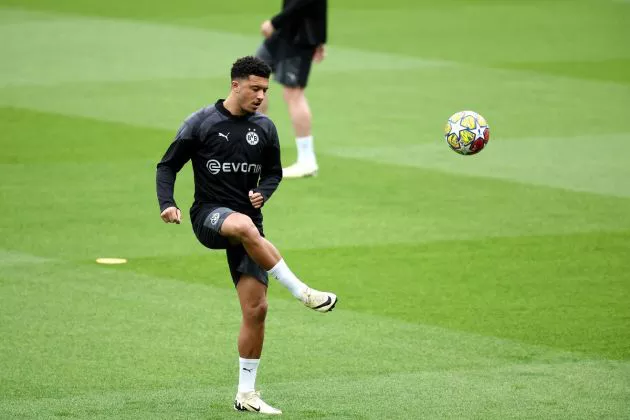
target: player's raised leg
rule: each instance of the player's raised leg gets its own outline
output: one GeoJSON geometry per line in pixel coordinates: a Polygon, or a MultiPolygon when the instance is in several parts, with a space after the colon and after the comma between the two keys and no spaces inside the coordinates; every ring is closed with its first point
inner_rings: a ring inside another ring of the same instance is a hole
{"type": "Polygon", "coordinates": [[[239,363],[239,380],[238,389],[234,403],[234,409],[241,411],[251,411],[266,414],[281,414],[282,412],[264,402],[260,397],[260,393],[256,392],[255,387],[256,376],[263,346],[265,322],[267,311],[266,286],[251,275],[242,275],[236,286],[242,313],[242,321],[238,339],[239,363]]]}
{"type": "Polygon", "coordinates": [[[294,297],[302,301],[306,306],[319,312],[328,312],[334,308],[338,300],[335,294],[328,292],[322,292],[311,288],[304,283],[291,271],[274,245],[262,236],[249,216],[235,212],[228,215],[223,222],[220,229],[220,234],[229,238],[231,241],[241,243],[250,257],[262,268],[275,278],[292,293],[294,297]]]}

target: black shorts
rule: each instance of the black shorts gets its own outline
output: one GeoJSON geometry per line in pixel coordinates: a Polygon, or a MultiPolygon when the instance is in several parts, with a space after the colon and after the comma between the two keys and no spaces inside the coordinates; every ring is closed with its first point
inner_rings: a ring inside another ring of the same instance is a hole
{"type": "Polygon", "coordinates": [[[284,86],[289,87],[299,87],[304,88],[307,84],[315,50],[315,46],[305,46],[295,45],[284,39],[276,36],[273,36],[263,42],[256,52],[256,56],[264,61],[271,67],[274,74],[274,79],[284,86]]]}
{"type": "MultiPolygon", "coordinates": [[[[225,249],[228,263],[233,282],[235,286],[238,282],[242,274],[251,275],[265,285],[268,285],[268,276],[266,271],[251,259],[245,250],[242,244],[231,244],[227,237],[220,235],[221,227],[226,218],[235,211],[226,207],[202,206],[191,212],[191,219],[193,230],[199,242],[208,248],[213,249],[225,249]]],[[[262,220],[256,220],[253,218],[252,220],[258,229],[261,235],[263,235],[262,220]]]]}

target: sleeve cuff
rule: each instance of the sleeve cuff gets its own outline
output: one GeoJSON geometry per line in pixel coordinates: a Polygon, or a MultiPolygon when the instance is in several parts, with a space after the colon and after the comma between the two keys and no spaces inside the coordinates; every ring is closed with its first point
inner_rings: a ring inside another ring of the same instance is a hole
{"type": "Polygon", "coordinates": [[[179,207],[177,207],[176,203],[172,202],[168,202],[170,203],[165,203],[160,205],[160,211],[162,212],[168,208],[171,207],[175,207],[179,209],[179,207]]]}

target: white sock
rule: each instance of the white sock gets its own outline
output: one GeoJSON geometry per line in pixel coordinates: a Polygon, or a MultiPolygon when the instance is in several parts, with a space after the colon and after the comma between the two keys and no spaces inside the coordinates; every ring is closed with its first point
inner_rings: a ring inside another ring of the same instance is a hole
{"type": "Polygon", "coordinates": [[[258,365],[259,365],[260,359],[247,359],[239,357],[239,377],[238,392],[249,392],[255,390],[255,384],[258,365]]]}
{"type": "Polygon", "coordinates": [[[282,258],[275,266],[268,271],[268,273],[278,280],[281,284],[289,290],[294,297],[301,299],[302,293],[304,291],[308,288],[304,283],[299,280],[289,268],[282,258]]]}
{"type": "Polygon", "coordinates": [[[316,159],[314,151],[313,137],[311,134],[310,136],[300,137],[296,137],[297,153],[297,162],[301,164],[305,164],[311,166],[316,166],[316,159]]]}

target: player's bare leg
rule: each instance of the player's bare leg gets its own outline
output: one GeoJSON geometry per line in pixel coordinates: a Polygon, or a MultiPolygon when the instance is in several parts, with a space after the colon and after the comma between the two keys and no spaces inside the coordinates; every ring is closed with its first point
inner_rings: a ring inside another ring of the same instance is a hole
{"type": "Polygon", "coordinates": [[[300,300],[308,307],[320,312],[328,312],[334,308],[338,300],[336,294],[318,291],[307,286],[291,271],[274,245],[263,237],[262,237],[250,217],[236,212],[227,216],[221,227],[221,234],[228,237],[231,241],[241,243],[250,257],[262,268],[275,278],[292,293],[294,297],[300,300]]]}
{"type": "Polygon", "coordinates": [[[266,414],[282,414],[280,410],[270,406],[260,398],[260,393],[256,392],[255,387],[256,376],[263,345],[265,322],[267,311],[266,286],[250,275],[242,275],[236,287],[242,313],[242,321],[238,339],[239,363],[239,384],[233,407],[239,411],[251,411],[266,414]]]}
{"type": "Polygon", "coordinates": [[[268,115],[269,102],[268,98],[268,94],[266,94],[260,106],[258,107],[258,111],[262,113],[263,114],[268,115]]]}
{"type": "Polygon", "coordinates": [[[318,167],[314,151],[312,131],[312,114],[306,97],[304,88],[298,87],[285,87],[283,89],[283,97],[287,105],[296,138],[296,142],[298,155],[296,163],[288,167],[283,169],[283,176],[289,178],[294,178],[312,176],[317,175],[318,167]]]}
{"type": "Polygon", "coordinates": [[[302,137],[311,135],[312,123],[312,114],[306,97],[304,88],[296,87],[283,87],[283,97],[286,102],[296,137],[302,137]]]}
{"type": "Polygon", "coordinates": [[[262,351],[264,336],[264,328],[267,311],[266,286],[252,276],[242,275],[236,287],[242,313],[242,321],[238,341],[238,348],[240,357],[248,359],[259,359],[262,351]]]}

